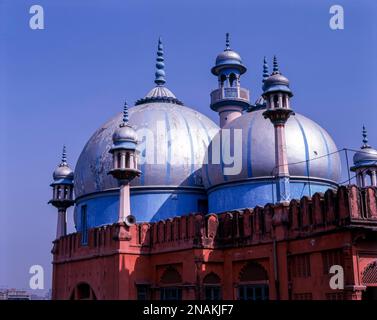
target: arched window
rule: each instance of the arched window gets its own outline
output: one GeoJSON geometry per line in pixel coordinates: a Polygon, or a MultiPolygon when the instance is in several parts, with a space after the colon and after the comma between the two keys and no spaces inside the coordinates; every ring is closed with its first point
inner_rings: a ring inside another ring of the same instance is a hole
{"type": "Polygon", "coordinates": [[[221,292],[221,281],[220,277],[216,274],[212,272],[211,272],[205,276],[203,280],[204,292],[204,293],[205,300],[221,300],[222,297],[221,292]]]}
{"type": "Polygon", "coordinates": [[[363,292],[362,297],[363,300],[377,300],[377,260],[366,266],[362,274],[362,284],[366,286],[366,290],[363,292]]]}
{"type": "Polygon", "coordinates": [[[362,277],[362,281],[363,285],[373,284],[377,284],[377,260],[367,265],[363,272],[362,277]]]}
{"type": "Polygon", "coordinates": [[[229,77],[229,82],[231,87],[236,86],[237,82],[236,79],[237,81],[236,75],[233,73],[231,73],[229,77]]]}
{"type": "Polygon", "coordinates": [[[170,266],[165,269],[165,270],[161,277],[160,281],[162,288],[161,286],[160,293],[160,299],[163,300],[181,300],[182,298],[182,289],[180,286],[182,282],[182,278],[179,272],[174,267],[170,266]]]}
{"type": "Polygon", "coordinates": [[[268,280],[268,273],[260,264],[252,261],[246,263],[243,267],[240,272],[239,277],[240,284],[238,288],[238,298],[241,300],[268,300],[269,295],[268,280]]]}
{"type": "Polygon", "coordinates": [[[70,300],[97,300],[96,296],[94,292],[88,283],[79,283],[74,289],[71,295],[70,300]]]}

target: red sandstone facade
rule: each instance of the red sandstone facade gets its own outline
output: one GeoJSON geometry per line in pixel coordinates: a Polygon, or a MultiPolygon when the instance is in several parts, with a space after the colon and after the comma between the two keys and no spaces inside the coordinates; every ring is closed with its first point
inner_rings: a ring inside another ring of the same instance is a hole
{"type": "Polygon", "coordinates": [[[288,205],[279,204],[218,214],[192,214],[154,223],[140,223],[129,227],[123,224],[115,224],[89,230],[87,245],[81,245],[81,233],[70,234],[54,241],[53,254],[53,299],[251,299],[350,299],[377,298],[377,189],[372,187],[360,189],[355,186],[339,187],[337,192],[329,190],[324,194],[316,194],[311,198],[305,197],[298,201],[294,200],[288,205]],[[341,265],[344,270],[344,290],[332,290],[329,285],[330,277],[329,270],[332,265],[341,265]]]}

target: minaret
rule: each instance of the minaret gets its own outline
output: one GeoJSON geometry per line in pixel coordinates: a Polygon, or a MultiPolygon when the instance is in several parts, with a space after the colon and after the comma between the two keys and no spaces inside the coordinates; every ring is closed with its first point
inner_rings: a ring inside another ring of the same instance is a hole
{"type": "Polygon", "coordinates": [[[129,226],[135,223],[137,221],[130,211],[130,181],[137,177],[142,173],[137,168],[137,153],[136,149],[137,145],[137,133],[128,123],[128,106],[125,102],[122,122],[113,134],[113,144],[109,152],[113,155],[113,167],[108,173],[118,180],[120,191],[118,221],[119,223],[124,222],[129,226]]]}
{"type": "Polygon", "coordinates": [[[286,202],[290,201],[290,178],[288,165],[285,132],[285,125],[289,117],[294,114],[290,107],[290,99],[293,95],[289,87],[289,80],[280,73],[276,57],[274,55],[273,64],[273,71],[271,75],[264,80],[263,91],[263,97],[266,101],[267,106],[267,110],[263,113],[264,117],[270,119],[275,128],[275,169],[274,171],[277,178],[277,202],[286,202]]]}
{"type": "Polygon", "coordinates": [[[225,50],[218,55],[216,59],[216,65],[211,70],[212,74],[218,77],[218,89],[211,92],[211,109],[219,113],[220,119],[220,126],[221,128],[230,122],[242,115],[243,111],[248,109],[250,107],[249,92],[248,90],[240,86],[240,76],[245,73],[247,69],[242,63],[240,55],[230,48],[229,32],[226,35],[226,45],[225,50]]]}
{"type": "Polygon", "coordinates": [[[48,202],[58,209],[58,219],[57,224],[56,239],[66,235],[67,231],[66,212],[67,208],[68,208],[74,204],[73,195],[73,172],[69,166],[67,162],[66,153],[66,149],[64,145],[63,149],[62,158],[61,162],[55,170],[53,174],[53,183],[50,185],[53,189],[53,198],[48,202]]]}
{"type": "Polygon", "coordinates": [[[377,187],[377,150],[374,149],[368,144],[367,131],[364,125],[363,128],[362,134],[363,138],[363,144],[361,147],[360,151],[356,152],[353,158],[354,166],[349,169],[356,173],[356,179],[358,187],[363,187],[372,186],[377,187]]]}

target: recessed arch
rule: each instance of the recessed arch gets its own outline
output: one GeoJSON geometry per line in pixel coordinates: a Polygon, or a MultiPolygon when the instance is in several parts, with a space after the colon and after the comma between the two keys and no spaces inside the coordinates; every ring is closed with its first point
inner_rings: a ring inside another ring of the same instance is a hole
{"type": "Polygon", "coordinates": [[[221,283],[221,279],[220,278],[216,273],[212,272],[209,272],[203,279],[203,284],[212,285],[219,285],[221,283]]]}
{"type": "Polygon", "coordinates": [[[258,263],[253,261],[249,261],[243,266],[239,274],[239,278],[240,282],[245,282],[264,281],[268,281],[268,274],[266,270],[258,263]]]}
{"type": "Polygon", "coordinates": [[[166,285],[178,284],[182,282],[182,278],[179,272],[174,267],[170,266],[166,268],[162,275],[160,280],[161,284],[166,285]]]}
{"type": "Polygon", "coordinates": [[[82,283],[78,283],[72,291],[71,295],[70,296],[70,300],[97,300],[96,294],[95,293],[91,286],[88,283],[84,282],[80,282],[82,283]]]}

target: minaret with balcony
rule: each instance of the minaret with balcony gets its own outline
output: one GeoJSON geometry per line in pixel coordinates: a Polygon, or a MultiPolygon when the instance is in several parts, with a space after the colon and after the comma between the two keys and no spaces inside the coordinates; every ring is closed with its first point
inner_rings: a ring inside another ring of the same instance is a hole
{"type": "Polygon", "coordinates": [[[218,113],[220,117],[220,127],[222,128],[230,122],[242,115],[242,113],[250,107],[249,90],[245,89],[240,86],[240,76],[245,73],[247,69],[242,63],[240,55],[231,49],[230,46],[229,34],[227,32],[226,37],[226,49],[218,55],[216,59],[216,65],[211,70],[212,74],[218,77],[218,89],[211,92],[211,109],[218,113]]]}
{"type": "Polygon", "coordinates": [[[285,125],[291,115],[295,115],[290,105],[290,99],[293,95],[293,94],[289,86],[289,80],[280,73],[276,57],[274,55],[273,64],[273,73],[267,78],[264,77],[263,91],[263,98],[265,99],[267,109],[263,114],[265,118],[270,120],[274,126],[275,136],[275,166],[274,175],[276,178],[277,202],[289,202],[291,198],[290,193],[290,177],[288,163],[287,151],[285,133],[285,125]]]}
{"type": "Polygon", "coordinates": [[[58,209],[58,214],[56,236],[56,240],[63,236],[67,235],[67,221],[66,212],[68,208],[74,204],[73,193],[73,185],[74,174],[72,170],[67,163],[66,150],[64,145],[63,150],[61,163],[58,165],[53,174],[53,181],[50,186],[51,186],[53,190],[53,194],[52,199],[48,202],[58,209]]]}
{"type": "Polygon", "coordinates": [[[113,144],[109,152],[113,155],[113,164],[112,169],[107,173],[112,175],[118,181],[120,192],[118,218],[118,223],[125,223],[129,226],[136,222],[136,218],[131,214],[130,203],[130,182],[136,177],[140,176],[141,172],[138,168],[138,151],[136,150],[137,144],[137,134],[133,127],[128,122],[128,108],[127,103],[124,104],[123,121],[115,131],[113,135],[113,144]]]}

